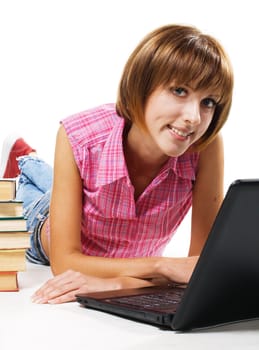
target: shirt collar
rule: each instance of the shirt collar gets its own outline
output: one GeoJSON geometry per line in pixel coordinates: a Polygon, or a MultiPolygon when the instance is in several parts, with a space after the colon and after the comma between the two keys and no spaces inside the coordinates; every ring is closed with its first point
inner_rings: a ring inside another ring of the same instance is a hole
{"type": "Polygon", "coordinates": [[[125,122],[123,118],[118,117],[118,121],[115,122],[115,125],[111,131],[105,143],[103,148],[98,170],[97,186],[105,185],[113,182],[123,177],[127,177],[128,173],[124,156],[123,147],[123,133],[125,122]]]}
{"type": "Polygon", "coordinates": [[[196,176],[198,157],[199,159],[199,154],[196,152],[192,153],[185,153],[182,155],[178,157],[174,157],[170,158],[167,164],[167,168],[171,169],[176,175],[182,178],[189,180],[195,180],[196,176]]]}

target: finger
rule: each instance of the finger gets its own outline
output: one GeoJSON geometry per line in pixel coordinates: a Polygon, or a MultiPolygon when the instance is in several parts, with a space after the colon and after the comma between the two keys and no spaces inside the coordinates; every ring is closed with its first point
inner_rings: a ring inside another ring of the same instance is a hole
{"type": "MultiPolygon", "coordinates": [[[[61,286],[57,289],[50,291],[42,296],[38,297],[35,297],[33,300],[34,303],[38,303],[42,304],[44,303],[55,304],[68,302],[73,301],[77,300],[76,299],[75,295],[80,292],[80,285],[82,285],[78,282],[71,282],[71,283],[61,286]]],[[[84,291],[88,293],[88,289],[87,286],[84,286],[84,291]]]]}
{"type": "Polygon", "coordinates": [[[69,283],[75,271],[69,270],[65,272],[50,279],[41,286],[33,295],[33,297],[38,297],[42,296],[52,290],[66,283],[69,283]]]}
{"type": "Polygon", "coordinates": [[[56,283],[61,280],[65,277],[66,277],[66,272],[65,272],[50,279],[41,286],[33,295],[36,296],[43,294],[41,293],[43,292],[50,286],[56,283]]]}
{"type": "Polygon", "coordinates": [[[60,295],[57,297],[52,298],[48,300],[48,304],[57,304],[69,302],[75,301],[76,299],[75,295],[80,292],[78,291],[80,290],[74,290],[67,293],[60,295]]]}
{"type": "MultiPolygon", "coordinates": [[[[89,293],[93,288],[93,291],[104,290],[101,288],[94,288],[90,285],[84,283],[83,286],[78,279],[77,283],[70,283],[70,286],[71,290],[63,293],[63,294],[56,297],[53,297],[47,301],[50,304],[57,304],[62,303],[75,301],[76,299],[76,294],[83,293],[89,293]]],[[[88,277],[90,282],[101,280],[98,278],[94,278],[88,277]]],[[[106,288],[109,289],[111,288],[106,288]]]]}
{"type": "Polygon", "coordinates": [[[81,286],[84,281],[85,283],[83,276],[79,273],[74,272],[76,273],[70,274],[65,278],[59,279],[55,281],[48,281],[42,289],[32,296],[32,301],[35,303],[47,303],[51,300],[62,297],[64,295],[69,295],[68,299],[66,300],[70,301],[71,299],[71,293],[76,290],[81,286]]]}

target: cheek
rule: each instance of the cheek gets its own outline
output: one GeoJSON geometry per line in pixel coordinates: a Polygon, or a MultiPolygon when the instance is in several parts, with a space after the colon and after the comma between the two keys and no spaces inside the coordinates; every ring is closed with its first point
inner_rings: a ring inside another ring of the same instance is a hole
{"type": "Polygon", "coordinates": [[[201,125],[200,126],[199,131],[197,135],[197,139],[198,139],[205,134],[211,123],[212,119],[210,120],[203,121],[201,125]]]}
{"type": "Polygon", "coordinates": [[[201,126],[204,132],[208,129],[212,121],[213,117],[212,115],[211,117],[205,118],[203,121],[201,126]]]}

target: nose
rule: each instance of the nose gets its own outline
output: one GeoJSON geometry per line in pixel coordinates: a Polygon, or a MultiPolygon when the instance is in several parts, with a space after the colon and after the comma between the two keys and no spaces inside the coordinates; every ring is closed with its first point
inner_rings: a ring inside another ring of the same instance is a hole
{"type": "Polygon", "coordinates": [[[193,100],[188,101],[185,106],[184,115],[185,122],[188,124],[196,125],[200,124],[201,119],[200,110],[200,101],[199,101],[195,99],[191,99],[193,100]]]}

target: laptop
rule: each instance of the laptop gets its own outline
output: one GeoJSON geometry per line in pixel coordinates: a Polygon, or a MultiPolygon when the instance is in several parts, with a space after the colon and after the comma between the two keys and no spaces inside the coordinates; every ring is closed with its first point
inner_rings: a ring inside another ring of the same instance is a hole
{"type": "Polygon", "coordinates": [[[230,185],[190,280],[187,286],[175,285],[160,287],[150,287],[100,292],[85,294],[79,294],[75,297],[82,306],[109,313],[126,318],[154,325],[163,328],[184,331],[259,318],[259,179],[242,179],[234,182],[230,185]]]}

